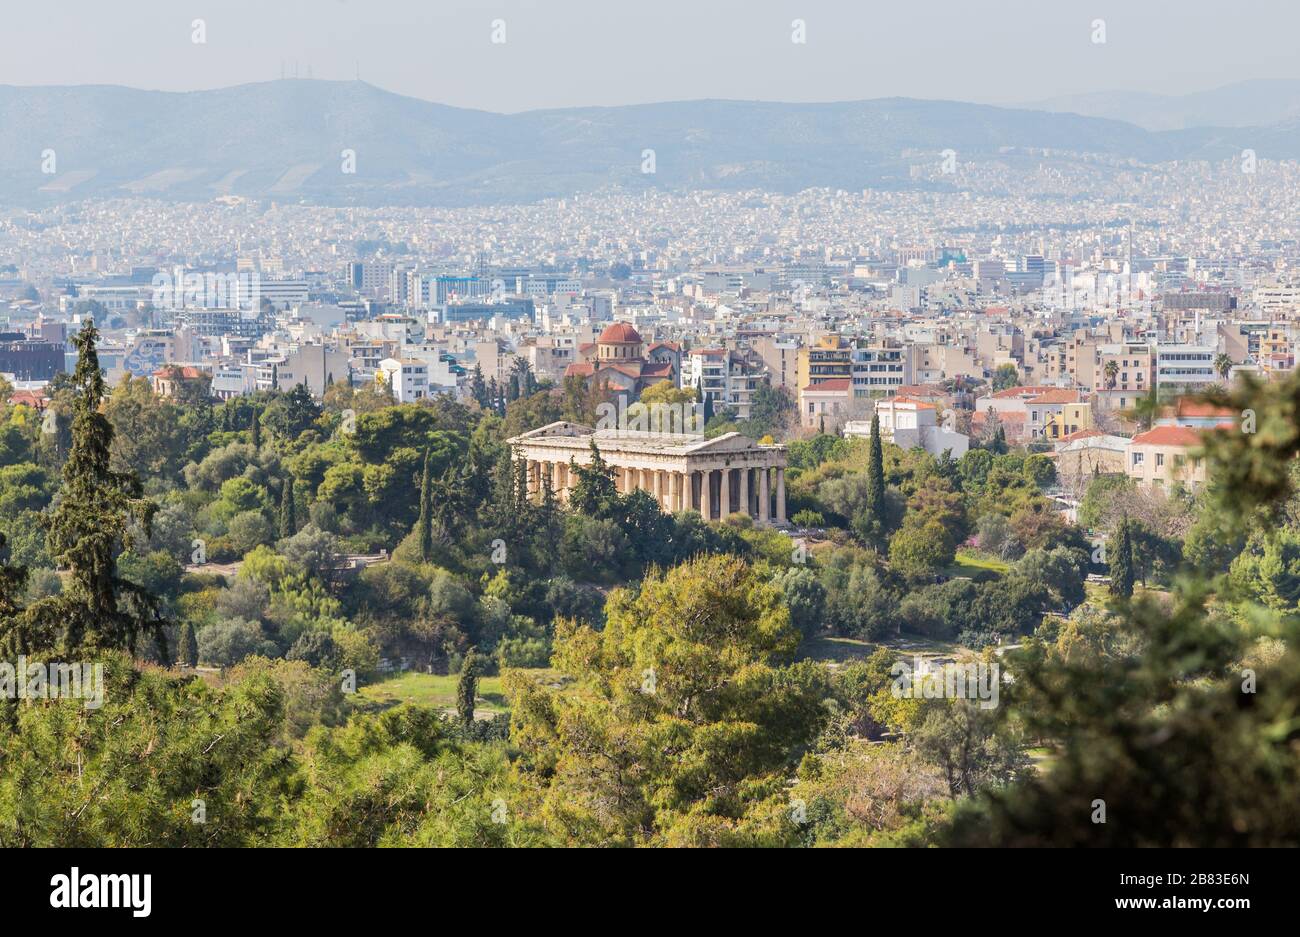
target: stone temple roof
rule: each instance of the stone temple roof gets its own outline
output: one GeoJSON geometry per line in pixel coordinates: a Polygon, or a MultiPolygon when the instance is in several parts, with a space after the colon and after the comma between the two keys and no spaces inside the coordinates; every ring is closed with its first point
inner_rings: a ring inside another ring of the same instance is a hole
{"type": "Polygon", "coordinates": [[[752,450],[785,451],[785,445],[761,445],[740,433],[729,432],[710,439],[698,434],[676,433],[660,433],[613,429],[597,429],[577,423],[559,421],[512,438],[507,442],[512,445],[538,443],[576,449],[588,449],[593,438],[599,450],[612,450],[668,453],[682,455],[736,452],[752,450]]]}

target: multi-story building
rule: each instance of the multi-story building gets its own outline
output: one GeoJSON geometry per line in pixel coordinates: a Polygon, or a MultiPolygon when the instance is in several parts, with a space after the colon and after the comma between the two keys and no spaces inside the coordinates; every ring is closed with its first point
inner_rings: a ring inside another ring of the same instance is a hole
{"type": "MultiPolygon", "coordinates": [[[[937,458],[947,451],[954,460],[965,454],[969,447],[969,436],[945,427],[940,421],[938,409],[935,404],[910,398],[896,397],[875,403],[875,416],[878,417],[882,440],[906,449],[921,448],[937,458]]],[[[843,426],[845,436],[871,437],[871,421],[848,421],[843,426]]]]}
{"type": "Polygon", "coordinates": [[[430,397],[428,363],[419,358],[387,358],[380,362],[376,378],[388,388],[398,403],[409,403],[430,397]]]}
{"type": "Polygon", "coordinates": [[[813,344],[799,348],[796,375],[796,382],[800,389],[818,385],[826,381],[852,380],[852,346],[840,335],[825,335],[813,344]]]}
{"type": "Polygon", "coordinates": [[[1220,379],[1213,365],[1218,349],[1213,346],[1200,346],[1163,344],[1156,346],[1156,385],[1160,391],[1181,389],[1191,391],[1197,391],[1216,383],[1220,379]]]}
{"type": "Polygon", "coordinates": [[[851,385],[855,398],[873,398],[895,393],[899,387],[912,383],[910,357],[904,347],[895,346],[876,346],[854,347],[851,352],[851,385]]]}
{"type": "Polygon", "coordinates": [[[1155,427],[1132,438],[1129,443],[1125,471],[1141,488],[1168,492],[1179,484],[1191,492],[1205,484],[1207,474],[1205,459],[1201,453],[1202,447],[1201,432],[1188,427],[1164,425],[1155,427]]]}

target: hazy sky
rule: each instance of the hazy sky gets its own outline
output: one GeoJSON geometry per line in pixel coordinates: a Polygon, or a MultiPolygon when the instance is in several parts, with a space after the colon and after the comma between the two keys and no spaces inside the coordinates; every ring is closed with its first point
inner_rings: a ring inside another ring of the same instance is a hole
{"type": "Polygon", "coordinates": [[[1001,103],[1023,102],[1062,94],[1116,89],[1184,93],[1250,78],[1300,78],[1300,61],[1295,54],[1300,3],[1288,0],[939,0],[359,0],[10,0],[0,9],[0,84],[117,84],[168,91],[210,88],[276,78],[283,62],[317,78],[362,79],[392,91],[453,105],[503,111],[591,104],[620,104],[710,97],[796,101],[845,100],[897,95],[1001,103]],[[207,44],[191,42],[191,21],[205,19],[207,44]],[[806,21],[807,44],[791,43],[791,22],[806,21]],[[1106,44],[1092,43],[1092,21],[1106,20],[1106,44]],[[491,22],[506,22],[506,43],[491,43],[491,22]]]}

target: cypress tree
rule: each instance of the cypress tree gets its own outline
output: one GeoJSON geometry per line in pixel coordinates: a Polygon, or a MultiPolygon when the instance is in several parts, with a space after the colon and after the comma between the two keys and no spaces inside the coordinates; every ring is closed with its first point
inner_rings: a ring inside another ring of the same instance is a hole
{"type": "Polygon", "coordinates": [[[148,537],[156,505],[143,496],[141,482],[134,472],[114,472],[110,455],[114,429],[100,409],[106,390],[96,351],[98,332],[89,318],[72,342],[80,353],[72,382],[76,390],[71,449],[63,470],[63,500],[42,522],[47,532],[47,549],[51,557],[69,570],[63,594],[37,602],[28,616],[33,625],[29,636],[44,644],[62,631],[62,651],[71,652],[81,649],[119,649],[134,653],[141,634],[153,636],[161,662],[170,660],[158,599],[145,589],[117,575],[117,556],[132,545],[132,529],[136,524],[148,537]]]}
{"type": "Polygon", "coordinates": [[[434,546],[433,529],[432,452],[427,450],[425,456],[420,495],[420,510],[418,524],[418,544],[421,561],[430,564],[433,560],[434,546]]]}
{"type": "Polygon", "coordinates": [[[487,408],[489,403],[487,385],[483,377],[482,369],[480,364],[476,363],[472,374],[471,385],[471,394],[474,400],[482,407],[487,408]]]}
{"type": "Polygon", "coordinates": [[[294,482],[293,475],[288,475],[282,483],[282,491],[279,515],[279,534],[281,539],[292,537],[297,532],[296,517],[296,509],[294,493],[294,482]]]}
{"type": "Polygon", "coordinates": [[[184,622],[179,630],[177,648],[176,665],[180,667],[194,667],[197,662],[197,655],[196,638],[190,622],[184,622]]]}
{"type": "Polygon", "coordinates": [[[479,682],[480,666],[479,656],[474,648],[470,648],[463,661],[457,684],[457,713],[460,724],[468,729],[474,723],[474,711],[479,682]]]}
{"type": "Polygon", "coordinates": [[[260,450],[261,441],[260,424],[260,411],[255,405],[252,410],[251,427],[251,438],[252,444],[255,450],[260,450]]]}
{"type": "Polygon", "coordinates": [[[1124,516],[1119,523],[1108,549],[1109,569],[1111,579],[1109,589],[1113,595],[1123,598],[1130,598],[1133,594],[1136,575],[1135,552],[1128,518],[1124,516]]]}
{"type": "Polygon", "coordinates": [[[872,420],[867,481],[867,505],[872,521],[883,525],[885,512],[885,495],[886,491],[883,467],[883,447],[880,430],[879,415],[874,413],[872,420]]]}

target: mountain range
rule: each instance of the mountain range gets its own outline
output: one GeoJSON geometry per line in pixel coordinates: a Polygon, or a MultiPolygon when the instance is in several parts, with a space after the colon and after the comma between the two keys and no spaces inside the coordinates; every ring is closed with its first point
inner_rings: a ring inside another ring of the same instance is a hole
{"type": "MultiPolygon", "coordinates": [[[[1300,158],[1300,121],[1274,103],[1267,115],[1281,118],[1258,127],[1207,126],[1152,129],[1131,121],[1054,109],[997,107],[970,103],[899,98],[816,104],[709,100],[609,107],[581,107],[502,114],[445,106],[389,92],[363,82],[289,79],[207,91],[159,92],[114,86],[0,87],[0,204],[34,205],[82,198],[135,195],[201,201],[223,195],[330,204],[472,205],[531,201],[609,187],[797,190],[813,186],[899,188],[933,183],[911,179],[910,167],[951,148],[965,161],[1005,154],[1008,148],[1091,154],[1146,163],[1195,158],[1224,159],[1252,147],[1261,158],[1300,158]],[[645,150],[654,150],[654,173],[646,173],[645,150]]],[[[1078,109],[1100,109],[1099,101],[1084,101],[1078,109]]],[[[1207,104],[1200,113],[1224,116],[1207,104]]]]}
{"type": "Polygon", "coordinates": [[[1167,95],[1139,92],[1115,91],[1063,96],[1021,105],[1026,108],[1071,113],[1124,121],[1155,131],[1208,127],[1236,128],[1265,126],[1293,121],[1300,117],[1300,79],[1264,79],[1239,82],[1208,90],[1181,95],[1167,95]]]}

